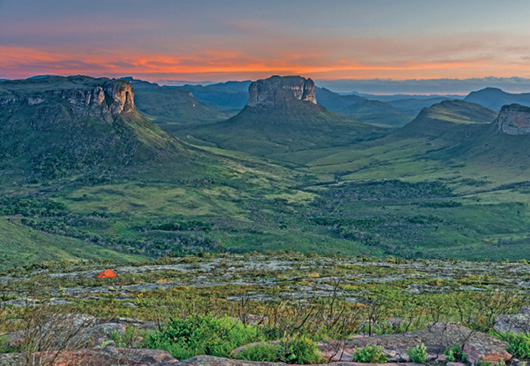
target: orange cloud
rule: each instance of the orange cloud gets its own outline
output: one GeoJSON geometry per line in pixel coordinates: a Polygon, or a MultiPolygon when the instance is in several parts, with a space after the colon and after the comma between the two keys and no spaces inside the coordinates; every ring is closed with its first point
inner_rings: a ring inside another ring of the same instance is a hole
{"type": "MultiPolygon", "coordinates": [[[[343,78],[386,78],[399,79],[422,78],[458,78],[481,77],[494,75],[499,77],[520,76],[527,76],[530,71],[530,65],[524,60],[497,59],[486,54],[477,56],[474,49],[470,55],[465,42],[453,45],[451,57],[446,57],[447,52],[440,52],[430,57],[422,54],[416,60],[413,56],[413,48],[396,52],[394,56],[379,56],[379,52],[374,52],[371,57],[333,57],[326,51],[327,45],[321,45],[322,50],[315,49],[305,54],[301,49],[286,50],[277,50],[274,55],[263,57],[249,55],[237,50],[205,50],[194,55],[184,54],[150,54],[139,52],[81,50],[70,50],[66,52],[60,49],[46,48],[39,49],[16,46],[0,46],[0,68],[8,77],[26,77],[38,74],[84,74],[113,77],[131,75],[152,80],[163,78],[176,78],[188,80],[209,80],[233,78],[258,78],[273,74],[299,74],[316,78],[338,79],[343,78]]],[[[398,48],[388,40],[380,40],[371,48],[398,48]]],[[[363,49],[369,46],[358,41],[358,46],[363,49]]]]}

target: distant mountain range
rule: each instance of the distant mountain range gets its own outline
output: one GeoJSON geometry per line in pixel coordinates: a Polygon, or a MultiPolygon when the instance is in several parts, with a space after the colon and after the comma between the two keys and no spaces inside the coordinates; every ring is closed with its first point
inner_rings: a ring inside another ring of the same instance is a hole
{"type": "Polygon", "coordinates": [[[195,97],[190,91],[182,89],[161,87],[156,84],[130,78],[123,78],[130,82],[135,92],[135,100],[137,108],[147,117],[167,130],[172,132],[185,126],[208,123],[226,120],[229,116],[224,113],[208,108],[195,97]]]}
{"type": "Polygon", "coordinates": [[[514,104],[518,104],[523,105],[530,106],[530,93],[517,94],[507,93],[500,89],[496,88],[486,88],[481,90],[473,92],[466,96],[464,100],[480,104],[488,108],[496,111],[500,111],[501,107],[505,105],[514,104]]]}

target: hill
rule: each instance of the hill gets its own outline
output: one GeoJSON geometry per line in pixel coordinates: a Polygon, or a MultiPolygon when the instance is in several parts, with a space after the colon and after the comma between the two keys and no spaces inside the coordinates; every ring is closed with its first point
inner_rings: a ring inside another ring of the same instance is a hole
{"type": "Polygon", "coordinates": [[[134,93],[129,82],[109,79],[97,79],[81,76],[73,77],[55,77],[3,82],[0,87],[0,162],[3,175],[21,174],[26,178],[54,178],[78,173],[97,172],[103,169],[124,167],[147,161],[163,161],[184,157],[190,153],[183,144],[139,114],[134,103],[134,93]]]}
{"type": "Polygon", "coordinates": [[[354,119],[362,122],[385,126],[399,127],[411,121],[414,114],[389,104],[376,100],[372,100],[356,95],[341,95],[324,88],[315,87],[317,99],[322,106],[342,116],[354,119]]]}
{"type": "Polygon", "coordinates": [[[399,131],[398,135],[418,136],[449,137],[452,139],[459,139],[472,138],[476,132],[480,134],[483,127],[491,123],[497,117],[497,113],[477,104],[459,100],[454,100],[450,101],[443,101],[432,106],[422,110],[415,119],[399,131]]]}
{"type": "Polygon", "coordinates": [[[514,104],[519,104],[523,105],[530,106],[530,93],[515,94],[509,93],[497,88],[486,88],[481,90],[472,92],[463,100],[479,104],[485,107],[495,111],[500,111],[501,107],[505,105],[514,104]]]}
{"type": "Polygon", "coordinates": [[[348,119],[329,111],[317,102],[313,80],[295,76],[286,77],[274,76],[267,79],[257,81],[250,84],[248,103],[237,115],[224,122],[192,130],[185,132],[196,138],[214,143],[221,147],[263,155],[282,153],[324,147],[343,145],[364,139],[373,138],[381,134],[379,130],[369,125],[348,119]]]}
{"type": "Polygon", "coordinates": [[[229,117],[223,113],[207,108],[189,91],[181,89],[161,87],[157,84],[130,78],[126,78],[131,84],[135,94],[135,102],[136,106],[141,113],[166,130],[170,132],[185,126],[214,122],[224,120],[229,117]]]}

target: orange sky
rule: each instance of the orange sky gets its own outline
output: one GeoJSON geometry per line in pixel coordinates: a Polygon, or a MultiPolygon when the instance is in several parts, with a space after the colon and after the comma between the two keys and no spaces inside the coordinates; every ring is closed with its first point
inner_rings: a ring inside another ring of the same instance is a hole
{"type": "Polygon", "coordinates": [[[61,0],[33,1],[0,0],[0,78],[23,78],[40,74],[109,76],[113,77],[132,76],[149,80],[219,81],[263,78],[275,74],[298,74],[317,79],[419,79],[530,76],[530,40],[529,4],[521,0],[514,0],[510,7],[488,0],[455,1],[405,0],[398,2],[387,0],[356,1],[332,0],[325,2],[295,0],[288,2],[270,0],[266,4],[240,0],[226,1],[199,0],[192,2],[157,0],[152,2],[116,0],[112,2],[95,0],[88,4],[73,2],[68,6],[61,0]]]}

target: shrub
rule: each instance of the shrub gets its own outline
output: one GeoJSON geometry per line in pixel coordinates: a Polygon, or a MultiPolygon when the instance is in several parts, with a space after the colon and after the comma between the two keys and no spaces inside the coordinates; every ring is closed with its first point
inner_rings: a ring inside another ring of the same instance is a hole
{"type": "Polygon", "coordinates": [[[233,349],[245,344],[262,340],[263,337],[259,329],[253,326],[243,324],[227,316],[217,318],[210,315],[197,315],[182,319],[171,318],[165,327],[157,332],[146,337],[145,342],[145,346],[149,348],[166,350],[174,357],[178,359],[187,359],[200,354],[227,357],[233,349]]]}
{"type": "Polygon", "coordinates": [[[356,351],[353,356],[356,362],[367,363],[387,363],[388,355],[383,352],[384,348],[381,346],[373,345],[369,345],[362,348],[355,348],[356,351]]]}
{"type": "Polygon", "coordinates": [[[501,338],[508,343],[507,352],[511,353],[514,357],[519,358],[530,358],[530,333],[522,333],[518,334],[512,333],[505,333],[501,334],[501,338]]]}
{"type": "Polygon", "coordinates": [[[422,343],[418,345],[407,351],[408,356],[409,355],[411,362],[418,363],[423,363],[426,361],[427,357],[427,353],[426,346],[422,343]]]}
{"type": "Polygon", "coordinates": [[[462,348],[459,344],[454,344],[451,348],[447,348],[444,352],[446,356],[446,361],[449,362],[465,362],[467,359],[465,354],[462,348]]]}
{"type": "Polygon", "coordinates": [[[505,362],[502,358],[500,361],[494,362],[486,361],[482,361],[476,360],[475,362],[475,366],[505,366],[506,363],[505,362]]]}
{"type": "Polygon", "coordinates": [[[306,336],[297,336],[295,337],[285,338],[276,344],[258,344],[247,348],[243,350],[236,356],[237,358],[251,361],[282,362],[292,364],[315,364],[324,362],[314,341],[306,336]]]}
{"type": "Polygon", "coordinates": [[[260,344],[253,345],[244,349],[235,356],[235,358],[240,359],[251,361],[274,362],[280,362],[281,356],[281,348],[279,344],[274,344],[262,343],[260,344]]]}
{"type": "Polygon", "coordinates": [[[319,351],[314,341],[312,341],[308,336],[300,336],[285,339],[280,342],[282,357],[282,361],[287,363],[296,364],[314,364],[321,363],[322,359],[319,351]]]}

